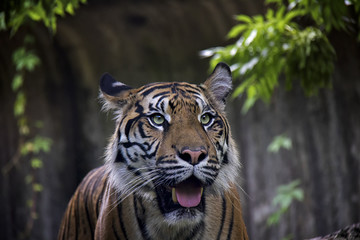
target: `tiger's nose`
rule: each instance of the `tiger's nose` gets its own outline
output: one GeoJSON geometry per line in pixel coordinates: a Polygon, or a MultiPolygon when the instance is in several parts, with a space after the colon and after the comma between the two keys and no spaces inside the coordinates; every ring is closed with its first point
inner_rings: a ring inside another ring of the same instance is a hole
{"type": "Polygon", "coordinates": [[[207,156],[208,155],[206,150],[202,148],[193,150],[189,148],[184,148],[179,155],[180,158],[185,161],[193,165],[195,165],[199,163],[200,161],[204,160],[207,156]]]}

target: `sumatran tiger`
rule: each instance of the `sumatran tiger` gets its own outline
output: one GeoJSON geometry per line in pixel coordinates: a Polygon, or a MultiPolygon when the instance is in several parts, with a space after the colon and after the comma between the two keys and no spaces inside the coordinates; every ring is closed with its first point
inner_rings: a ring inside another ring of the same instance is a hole
{"type": "Polygon", "coordinates": [[[182,82],[152,83],[135,89],[116,81],[107,73],[102,76],[100,83],[100,97],[103,101],[105,110],[113,109],[116,116],[116,129],[107,148],[105,165],[90,172],[79,186],[69,203],[61,224],[58,239],[113,239],[132,240],[221,239],[243,240],[248,238],[245,225],[242,216],[239,196],[237,190],[237,183],[240,164],[237,151],[230,132],[230,128],[224,111],[226,98],[232,87],[231,71],[225,63],[219,63],[206,81],[201,86],[182,82]]]}

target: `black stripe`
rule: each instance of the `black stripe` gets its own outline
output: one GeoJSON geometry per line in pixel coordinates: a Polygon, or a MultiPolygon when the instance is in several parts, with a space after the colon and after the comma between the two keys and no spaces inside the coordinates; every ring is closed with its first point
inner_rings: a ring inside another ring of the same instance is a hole
{"type": "Polygon", "coordinates": [[[147,136],[145,133],[143,128],[144,124],[143,122],[139,122],[138,127],[138,129],[142,138],[148,138],[151,136],[147,136]]]}
{"type": "Polygon", "coordinates": [[[135,104],[136,107],[135,112],[139,113],[141,116],[143,114],[144,110],[143,106],[140,104],[140,101],[137,101],[135,104]]]}
{"type": "Polygon", "coordinates": [[[164,164],[168,163],[171,164],[175,164],[179,162],[176,160],[162,160],[167,157],[169,156],[165,156],[164,158],[163,156],[161,160],[159,157],[159,161],[158,159],[157,164],[164,164]]]}
{"type": "Polygon", "coordinates": [[[226,202],[224,198],[224,195],[222,198],[222,215],[220,224],[220,228],[216,239],[219,240],[220,240],[221,235],[223,228],[225,220],[226,214],[226,202]]]}
{"type": "Polygon", "coordinates": [[[218,124],[217,125],[221,128],[225,127],[224,126],[223,122],[220,117],[219,119],[218,116],[216,116],[218,119],[215,121],[214,121],[212,125],[218,124]]]}
{"type": "Polygon", "coordinates": [[[201,92],[195,91],[197,89],[192,90],[188,89],[185,90],[187,91],[185,92],[190,93],[194,95],[198,95],[199,97],[200,93],[201,92]]]}
{"type": "Polygon", "coordinates": [[[122,205],[120,202],[117,207],[118,211],[118,217],[120,222],[120,226],[124,236],[125,240],[128,240],[129,239],[127,235],[124,223],[122,216],[122,205]]]}
{"type": "Polygon", "coordinates": [[[75,204],[76,204],[74,212],[75,223],[74,227],[75,225],[75,236],[76,236],[75,240],[79,239],[78,238],[78,227],[76,226],[80,226],[79,215],[78,211],[79,207],[79,202],[80,198],[78,194],[77,196],[77,199],[75,200],[77,200],[75,204]]]}
{"type": "MultiPolygon", "coordinates": [[[[72,211],[74,207],[75,202],[71,202],[73,203],[70,206],[70,208],[68,212],[70,214],[67,214],[67,229],[66,233],[68,234],[64,234],[63,238],[64,236],[64,240],[66,236],[69,235],[70,229],[71,231],[70,227],[72,226],[71,221],[73,218],[71,217],[72,213],[72,211]]],[[[77,227],[76,223],[74,224],[75,228],[75,237],[77,234],[76,225],[77,227]]]]}
{"type": "Polygon", "coordinates": [[[87,183],[86,189],[84,193],[85,198],[84,201],[84,206],[87,219],[88,222],[91,235],[91,239],[95,238],[94,237],[94,229],[91,223],[90,212],[89,213],[88,202],[88,197],[91,196],[92,196],[89,192],[90,189],[91,191],[91,187],[88,186],[92,183],[92,179],[90,179],[88,185],[87,183]]]}
{"type": "Polygon", "coordinates": [[[234,218],[234,205],[232,202],[232,205],[231,218],[229,227],[228,232],[227,240],[230,240],[231,238],[232,231],[234,218]]]}
{"type": "Polygon", "coordinates": [[[127,169],[132,172],[137,176],[140,176],[142,174],[141,171],[137,170],[138,169],[130,165],[129,166],[128,164],[127,169]]]}
{"type": "Polygon", "coordinates": [[[217,173],[218,170],[219,169],[213,166],[211,166],[205,165],[207,166],[203,166],[203,170],[204,169],[212,171],[216,171],[217,173]]]}
{"type": "Polygon", "coordinates": [[[160,106],[162,111],[165,112],[165,105],[163,101],[161,102],[161,106],[160,106]]]}
{"type": "MultiPolygon", "coordinates": [[[[147,240],[151,240],[151,239],[148,232],[146,228],[145,222],[140,218],[138,206],[137,201],[137,199],[134,195],[134,208],[136,217],[143,239],[147,240]]],[[[143,215],[145,214],[145,210],[142,204],[140,199],[139,198],[140,205],[142,212],[141,214],[143,215]]]]}
{"type": "Polygon", "coordinates": [[[168,97],[169,96],[171,92],[169,91],[166,91],[159,93],[153,96],[153,98],[158,98],[156,97],[163,96],[157,101],[159,102],[164,98],[168,97]]]}
{"type": "Polygon", "coordinates": [[[161,156],[157,159],[156,164],[157,164],[161,163],[163,159],[167,158],[171,155],[164,155],[162,156],[161,156]]]}
{"type": "Polygon", "coordinates": [[[148,159],[153,159],[151,158],[155,157],[155,156],[157,152],[157,148],[155,151],[150,154],[146,153],[145,155],[141,155],[142,157],[148,159]]]}
{"type": "Polygon", "coordinates": [[[210,164],[218,164],[218,161],[211,159],[209,159],[208,162],[210,164]]]}
{"type": "Polygon", "coordinates": [[[149,150],[153,148],[153,145],[157,145],[155,147],[155,149],[151,154],[147,153],[146,156],[148,159],[151,159],[156,156],[156,154],[158,151],[160,144],[161,143],[157,141],[153,141],[148,147],[149,150]]]}
{"type": "Polygon", "coordinates": [[[143,92],[142,93],[141,95],[145,97],[152,92],[156,90],[164,89],[169,88],[174,85],[172,84],[174,83],[169,83],[171,84],[159,85],[155,85],[150,87],[143,92]]]}
{"type": "Polygon", "coordinates": [[[184,169],[184,167],[183,166],[179,166],[175,165],[177,166],[164,167],[160,169],[165,170],[175,170],[184,169]]]}
{"type": "Polygon", "coordinates": [[[119,162],[126,163],[126,161],[120,149],[117,151],[117,155],[115,161],[115,162],[119,162]]]}
{"type": "Polygon", "coordinates": [[[102,181],[101,180],[102,185],[103,185],[101,189],[101,193],[99,195],[97,200],[96,198],[96,216],[98,219],[99,213],[100,206],[98,206],[102,203],[102,199],[107,185],[107,182],[102,183],[104,182],[102,181]]]}
{"type": "Polygon", "coordinates": [[[124,146],[126,148],[132,148],[130,147],[136,146],[140,147],[143,152],[146,152],[150,145],[148,144],[150,143],[145,142],[141,144],[137,142],[125,142],[127,143],[123,143],[122,146],[124,146]]]}
{"type": "Polygon", "coordinates": [[[127,138],[129,137],[129,133],[134,124],[143,116],[140,115],[132,119],[128,120],[127,124],[126,122],[125,130],[125,134],[127,138]]]}
{"type": "Polygon", "coordinates": [[[114,224],[113,222],[112,227],[114,235],[115,236],[117,240],[121,240],[121,239],[116,230],[116,226],[115,228],[114,224]]]}
{"type": "Polygon", "coordinates": [[[163,100],[170,97],[169,93],[171,92],[163,92],[165,93],[158,94],[153,97],[154,98],[159,95],[164,95],[160,97],[157,102],[155,106],[158,109],[156,110],[160,110],[164,112],[165,112],[164,100],[163,102],[163,100]]]}
{"type": "Polygon", "coordinates": [[[229,161],[227,153],[226,152],[223,158],[222,164],[225,165],[229,163],[229,161]]]}

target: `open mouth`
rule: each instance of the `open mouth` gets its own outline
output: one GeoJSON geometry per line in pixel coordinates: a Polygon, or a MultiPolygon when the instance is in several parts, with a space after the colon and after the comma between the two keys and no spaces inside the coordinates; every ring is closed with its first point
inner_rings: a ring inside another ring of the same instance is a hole
{"type": "Polygon", "coordinates": [[[204,202],[203,192],[204,188],[201,182],[195,177],[190,177],[184,181],[171,187],[166,186],[162,187],[157,187],[156,191],[159,205],[163,213],[168,213],[176,210],[187,209],[199,210],[199,211],[203,212],[205,203],[204,202]]]}
{"type": "Polygon", "coordinates": [[[172,188],[172,200],[174,203],[178,203],[183,207],[188,207],[186,208],[194,207],[198,206],[201,200],[201,199],[203,192],[203,188],[199,181],[194,178],[190,178],[173,187],[172,188]]]}

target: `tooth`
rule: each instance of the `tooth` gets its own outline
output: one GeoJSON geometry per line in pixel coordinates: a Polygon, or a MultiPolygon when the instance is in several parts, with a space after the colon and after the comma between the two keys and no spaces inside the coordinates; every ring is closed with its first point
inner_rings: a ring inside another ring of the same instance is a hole
{"type": "Polygon", "coordinates": [[[204,190],[202,186],[201,188],[201,197],[203,194],[203,190],[204,190]]]}
{"type": "Polygon", "coordinates": [[[175,188],[172,188],[172,199],[174,203],[177,203],[178,202],[177,199],[175,191],[175,188]]]}

